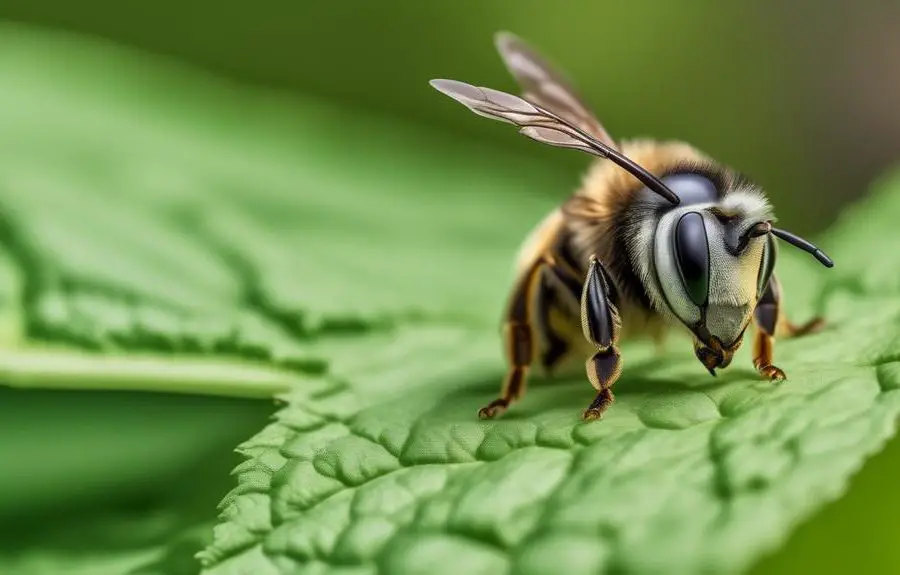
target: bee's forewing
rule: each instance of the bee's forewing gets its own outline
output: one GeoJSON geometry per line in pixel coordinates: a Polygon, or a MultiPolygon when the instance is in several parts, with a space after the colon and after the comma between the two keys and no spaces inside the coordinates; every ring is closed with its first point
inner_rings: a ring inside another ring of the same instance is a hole
{"type": "Polygon", "coordinates": [[[596,155],[605,155],[604,150],[582,134],[578,134],[564,119],[559,119],[547,114],[541,109],[521,98],[501,91],[476,86],[453,80],[437,79],[430,82],[434,88],[464,105],[476,114],[519,126],[521,133],[537,141],[559,147],[573,148],[596,155]]]}

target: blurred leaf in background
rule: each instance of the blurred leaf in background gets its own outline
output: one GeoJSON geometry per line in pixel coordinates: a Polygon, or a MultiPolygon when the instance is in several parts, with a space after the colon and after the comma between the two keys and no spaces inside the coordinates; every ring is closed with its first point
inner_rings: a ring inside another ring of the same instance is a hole
{"type": "MultiPolygon", "coordinates": [[[[893,61],[900,52],[895,31],[900,24],[900,3],[882,2],[744,0],[726,3],[705,0],[610,2],[579,0],[551,5],[535,0],[461,0],[436,4],[409,0],[340,3],[263,0],[250,9],[237,2],[159,0],[139,7],[112,0],[5,0],[0,7],[1,17],[96,34],[200,64],[240,80],[274,86],[434,124],[465,136],[491,141],[520,154],[574,168],[584,167],[586,160],[578,155],[544,148],[474,117],[462,117],[451,103],[438,100],[426,83],[432,77],[450,77],[507,90],[514,86],[495,54],[490,40],[495,31],[508,28],[535,44],[571,75],[613,135],[682,138],[757,178],[768,190],[783,221],[800,234],[826,229],[844,203],[859,196],[870,180],[900,155],[900,113],[894,104],[900,97],[893,61]]],[[[539,191],[557,200],[566,191],[549,186],[539,191]]]]}

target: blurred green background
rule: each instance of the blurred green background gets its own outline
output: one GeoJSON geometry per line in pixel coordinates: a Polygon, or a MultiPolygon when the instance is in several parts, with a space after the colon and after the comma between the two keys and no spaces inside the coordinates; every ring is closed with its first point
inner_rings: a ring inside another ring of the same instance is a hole
{"type": "MultiPolygon", "coordinates": [[[[900,2],[742,0],[727,3],[704,0],[611,2],[583,0],[550,4],[533,0],[426,2],[415,0],[386,0],[379,2],[307,2],[264,0],[255,3],[160,0],[148,4],[110,0],[6,0],[0,4],[0,17],[93,34],[192,62],[241,81],[289,89],[420,120],[476,138],[492,140],[543,161],[582,167],[588,159],[575,152],[547,149],[470,114],[430,90],[428,78],[449,77],[505,89],[514,88],[494,52],[491,37],[496,30],[508,29],[530,40],[571,75],[615,137],[650,136],[684,139],[758,179],[769,191],[783,223],[800,234],[824,229],[846,201],[851,199],[900,152],[900,80],[896,64],[900,49],[900,2]]],[[[546,190],[560,198],[569,190],[546,190]]]]}

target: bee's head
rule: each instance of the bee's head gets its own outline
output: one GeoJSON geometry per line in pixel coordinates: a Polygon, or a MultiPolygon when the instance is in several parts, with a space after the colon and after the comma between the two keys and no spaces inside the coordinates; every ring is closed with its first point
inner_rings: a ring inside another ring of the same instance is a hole
{"type": "Polygon", "coordinates": [[[649,189],[645,198],[657,206],[652,217],[647,217],[642,224],[643,231],[640,240],[652,264],[643,268],[644,283],[656,305],[688,327],[694,335],[699,356],[706,366],[725,367],[740,344],[757,302],[766,287],[774,266],[776,249],[771,233],[774,216],[766,197],[750,183],[724,189],[714,179],[698,173],[680,173],[664,177],[663,181],[680,199],[678,206],[668,206],[653,199],[649,189]]]}
{"type": "MultiPolygon", "coordinates": [[[[770,205],[762,194],[750,187],[734,190],[714,201],[692,203],[687,201],[663,214],[658,223],[654,240],[654,262],[659,288],[670,311],[692,330],[701,344],[724,355],[721,361],[731,361],[727,350],[736,348],[751,317],[757,301],[765,288],[774,265],[775,245],[770,234],[773,215],[770,205]]],[[[675,189],[701,185],[698,175],[683,175],[671,178],[670,187],[675,189]]]]}
{"type": "Polygon", "coordinates": [[[827,267],[833,266],[831,260],[814,245],[786,231],[773,227],[774,215],[765,195],[754,184],[723,172],[712,170],[673,173],[660,179],[658,185],[677,196],[677,202],[671,202],[649,186],[644,188],[631,208],[628,247],[634,265],[655,308],[684,324],[694,334],[696,355],[711,372],[717,367],[726,367],[740,345],[757,303],[767,289],[776,259],[776,237],[808,252],[827,267]]]}

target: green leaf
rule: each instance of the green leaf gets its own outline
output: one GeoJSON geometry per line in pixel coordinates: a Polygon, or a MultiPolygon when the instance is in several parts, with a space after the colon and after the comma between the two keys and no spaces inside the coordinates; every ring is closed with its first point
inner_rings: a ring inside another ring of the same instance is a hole
{"type": "MultiPolygon", "coordinates": [[[[791,314],[798,321],[822,311],[831,323],[827,332],[778,344],[775,357],[791,378],[781,386],[758,381],[744,348],[730,369],[712,381],[692,355],[687,338],[673,337],[662,357],[640,341],[624,345],[625,371],[616,389],[618,401],[601,422],[583,424],[578,416],[593,394],[583,375],[533,383],[524,400],[499,421],[480,422],[474,412],[497,393],[503,372],[497,324],[519,239],[576,183],[576,177],[474,144],[454,143],[430,131],[316,102],[235,90],[197,74],[97,45],[8,28],[0,29],[0,154],[0,229],[6,250],[0,267],[1,325],[7,352],[0,366],[11,383],[33,389],[75,387],[261,396],[276,392],[286,404],[272,423],[241,445],[236,486],[222,501],[213,539],[199,555],[208,574],[305,572],[476,573],[690,573],[739,571],[781,544],[796,525],[843,494],[850,477],[893,435],[900,406],[897,278],[882,247],[898,239],[890,215],[900,210],[900,178],[886,179],[873,199],[824,237],[838,267],[824,271],[804,256],[785,249],[778,265],[791,314]]],[[[167,527],[164,541],[139,538],[126,550],[86,559],[122,568],[175,572],[183,549],[200,550],[197,538],[180,547],[176,534],[209,516],[167,527]]],[[[74,563],[45,539],[30,556],[50,566],[74,563]]],[[[179,482],[217,494],[216,483],[185,473],[179,482]]],[[[102,474],[107,479],[133,477],[134,467],[102,474]]]]}
{"type": "MultiPolygon", "coordinates": [[[[300,564],[325,571],[332,565],[382,566],[387,572],[454,572],[464,560],[467,572],[551,572],[563,564],[571,574],[616,568],[624,572],[727,572],[744,567],[760,553],[777,545],[797,522],[842,493],[848,477],[892,434],[900,403],[900,371],[890,354],[892,341],[879,344],[879,336],[894,329],[900,307],[896,302],[874,321],[837,316],[835,331],[778,345],[779,362],[793,377],[781,387],[759,382],[748,369],[737,367],[710,383],[683,346],[660,362],[649,358],[649,350],[629,345],[626,357],[633,358],[617,392],[618,401],[600,424],[578,423],[579,407],[590,399],[590,390],[580,378],[534,386],[525,400],[500,422],[480,423],[473,411],[495,393],[500,374],[487,353],[495,337],[445,328],[430,333],[447,341],[438,345],[415,329],[381,341],[374,362],[341,372],[322,390],[295,392],[275,425],[249,444],[254,451],[237,490],[225,501],[226,521],[217,531],[217,542],[203,554],[215,574],[262,568],[262,558],[283,569],[300,564]],[[400,366],[389,359],[401,348],[410,355],[400,366]],[[376,393],[397,386],[403,393],[376,393]],[[847,334],[861,335],[848,346],[847,334]]],[[[750,364],[746,352],[735,361],[750,364]]]]}

